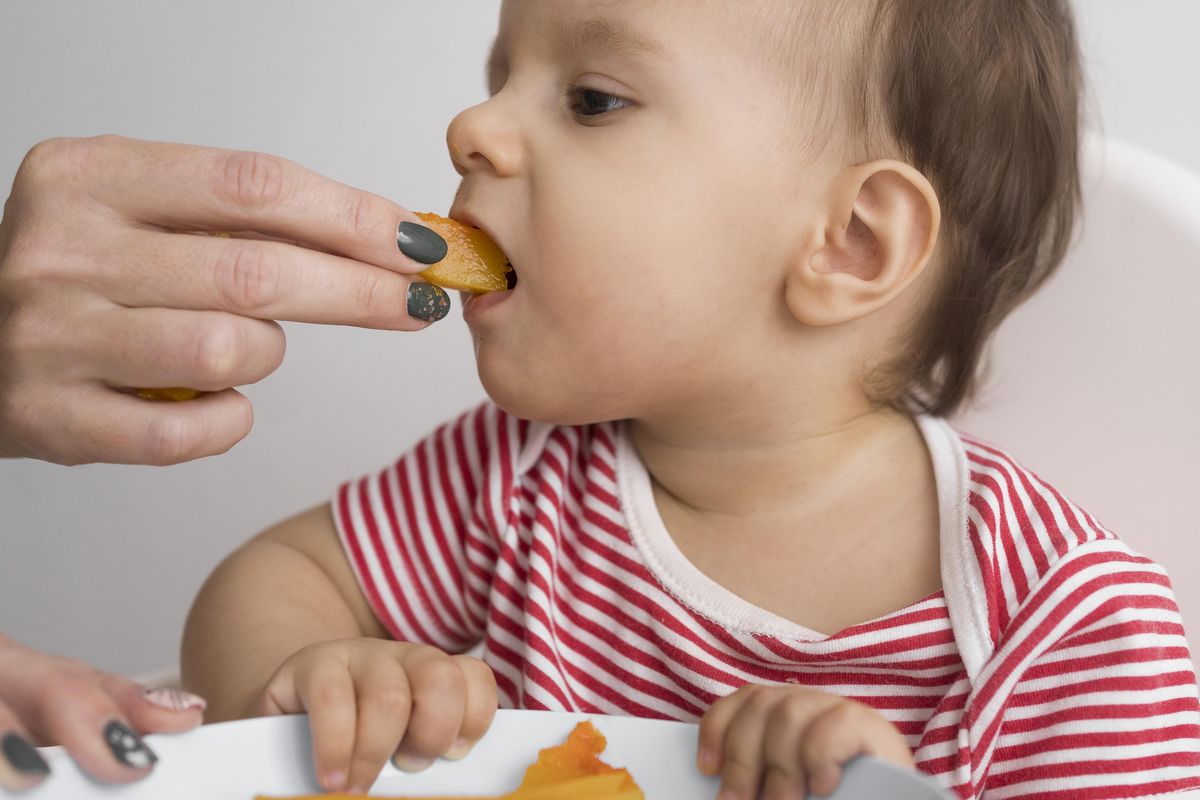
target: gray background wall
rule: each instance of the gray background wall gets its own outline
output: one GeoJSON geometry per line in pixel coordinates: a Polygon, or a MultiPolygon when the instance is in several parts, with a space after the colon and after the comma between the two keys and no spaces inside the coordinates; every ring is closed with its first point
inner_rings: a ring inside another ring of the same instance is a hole
{"type": "MultiPolygon", "coordinates": [[[[444,149],[443,129],[455,112],[483,98],[482,64],[493,30],[498,0],[360,0],[336,4],[311,0],[214,0],[201,4],[121,0],[98,3],[42,0],[0,4],[0,188],[7,187],[26,149],[44,137],[105,133],[271,151],[350,184],[389,196],[413,209],[445,211],[457,182],[444,149]]],[[[467,333],[456,313],[430,330],[414,335],[288,325],[288,358],[278,374],[245,391],[256,405],[257,423],[249,439],[226,456],[166,469],[106,466],[66,468],[32,462],[0,461],[0,630],[44,649],[83,658],[108,669],[137,673],[173,663],[183,616],[202,579],[225,553],[271,522],[321,501],[339,481],[384,464],[435,423],[484,397],[475,380],[467,333]]],[[[1200,26],[1200,4],[1187,0],[1080,0],[1079,11],[1097,119],[1107,134],[1151,149],[1200,171],[1200,109],[1191,101],[1200,61],[1193,39],[1200,26]]],[[[1102,518],[1136,507],[1139,497],[1076,496],[1102,518]]],[[[1176,578],[1188,565],[1169,565],[1176,578]]]]}

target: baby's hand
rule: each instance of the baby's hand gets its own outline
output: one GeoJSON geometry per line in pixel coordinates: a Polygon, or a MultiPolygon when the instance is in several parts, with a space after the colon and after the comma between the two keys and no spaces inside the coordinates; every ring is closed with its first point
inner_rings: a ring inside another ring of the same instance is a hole
{"type": "Polygon", "coordinates": [[[747,685],[714,703],[700,723],[698,766],[705,775],[722,777],[720,800],[754,800],[760,796],[766,800],[804,798],[807,790],[824,797],[832,793],[840,781],[842,764],[858,754],[870,754],[902,766],[913,767],[913,759],[904,738],[890,722],[869,706],[824,692],[797,686],[774,687],[747,685]]]}
{"type": "Polygon", "coordinates": [[[374,639],[351,639],[310,645],[290,657],[274,674],[249,713],[254,716],[309,713],[317,780],[326,790],[366,793],[389,758],[401,769],[420,772],[441,756],[453,759],[464,757],[489,728],[497,706],[496,684],[491,669],[480,660],[465,656],[451,656],[431,646],[374,639]]]}

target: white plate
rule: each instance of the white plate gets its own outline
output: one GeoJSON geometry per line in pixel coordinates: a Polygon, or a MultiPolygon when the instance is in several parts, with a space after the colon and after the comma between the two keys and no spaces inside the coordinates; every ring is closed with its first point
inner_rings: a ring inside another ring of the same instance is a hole
{"type": "MultiPolygon", "coordinates": [[[[696,726],[682,723],[576,714],[501,710],[489,732],[466,759],[458,762],[439,762],[418,776],[405,774],[388,765],[373,788],[371,795],[498,794],[515,789],[539,749],[561,743],[579,720],[590,719],[609,740],[602,759],[615,766],[628,768],[649,800],[700,800],[716,797],[719,782],[701,776],[695,768],[696,726]]],[[[291,716],[258,719],[207,726],[183,735],[146,737],[161,759],[151,775],[139,783],[118,787],[100,785],[85,778],[63,752],[50,753],[53,776],[40,787],[22,796],[31,800],[87,800],[100,797],[124,800],[251,800],[256,794],[283,795],[320,792],[312,777],[307,717],[291,716]]],[[[833,800],[940,800],[947,797],[929,780],[873,759],[859,758],[849,764],[833,800]]]]}

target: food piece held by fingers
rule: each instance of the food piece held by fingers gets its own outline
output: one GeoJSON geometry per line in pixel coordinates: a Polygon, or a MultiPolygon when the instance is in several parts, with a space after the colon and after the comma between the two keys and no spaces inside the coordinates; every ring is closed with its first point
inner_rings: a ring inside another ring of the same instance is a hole
{"type": "MultiPolygon", "coordinates": [[[[421,278],[444,289],[464,291],[478,294],[509,289],[514,284],[515,275],[505,255],[485,232],[468,224],[427,212],[417,212],[417,216],[447,242],[447,254],[443,259],[419,274],[421,278]]],[[[182,387],[168,388],[140,388],[135,391],[143,399],[155,401],[184,401],[193,399],[200,393],[196,390],[182,387]]],[[[207,235],[229,238],[229,233],[212,233],[207,235]]]]}

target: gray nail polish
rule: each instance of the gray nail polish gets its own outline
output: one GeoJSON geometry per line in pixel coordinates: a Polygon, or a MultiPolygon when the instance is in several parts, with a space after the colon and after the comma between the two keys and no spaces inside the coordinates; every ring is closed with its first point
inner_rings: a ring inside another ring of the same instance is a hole
{"type": "Polygon", "coordinates": [[[104,736],[106,742],[116,759],[127,766],[140,769],[148,768],[154,765],[158,759],[156,755],[144,742],[140,736],[123,723],[117,720],[112,720],[104,727],[104,736]]]}
{"type": "Polygon", "coordinates": [[[445,258],[448,248],[446,241],[437,233],[428,227],[408,221],[404,221],[399,224],[397,231],[397,245],[402,253],[415,261],[425,264],[433,264],[445,258]]]}
{"type": "Polygon", "coordinates": [[[409,285],[407,297],[407,309],[410,316],[421,321],[431,322],[443,319],[450,311],[450,299],[446,292],[439,287],[420,281],[415,281],[409,285]]]}
{"type": "Polygon", "coordinates": [[[50,767],[33,745],[29,741],[19,734],[10,732],[0,740],[0,750],[3,756],[16,771],[25,775],[45,775],[50,773],[50,767]]]}

